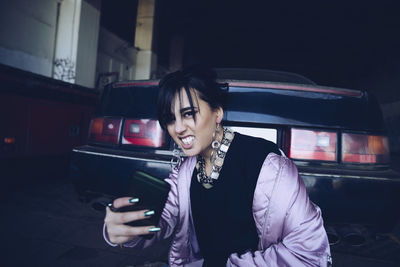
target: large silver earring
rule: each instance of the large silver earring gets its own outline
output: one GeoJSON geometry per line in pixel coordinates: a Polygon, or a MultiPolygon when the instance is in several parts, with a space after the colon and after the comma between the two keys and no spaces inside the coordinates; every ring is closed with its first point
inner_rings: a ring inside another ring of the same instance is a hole
{"type": "Polygon", "coordinates": [[[211,154],[210,157],[210,163],[212,163],[214,162],[217,151],[221,144],[219,140],[216,140],[217,133],[219,133],[220,129],[220,123],[219,125],[217,122],[215,131],[213,133],[212,140],[213,140],[211,144],[212,148],[211,154]]]}
{"type": "Polygon", "coordinates": [[[181,159],[181,152],[177,144],[174,141],[174,145],[173,154],[170,163],[172,169],[179,169],[182,160],[181,159]]]}

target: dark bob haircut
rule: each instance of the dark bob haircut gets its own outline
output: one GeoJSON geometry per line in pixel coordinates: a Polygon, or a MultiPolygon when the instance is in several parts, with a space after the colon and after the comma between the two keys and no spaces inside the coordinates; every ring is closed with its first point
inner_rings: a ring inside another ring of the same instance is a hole
{"type": "Polygon", "coordinates": [[[217,84],[215,71],[201,66],[195,66],[189,68],[174,72],[166,75],[159,83],[160,92],[159,92],[157,105],[158,109],[158,119],[161,126],[165,131],[168,124],[174,120],[174,116],[172,109],[173,102],[176,94],[181,94],[181,89],[184,89],[188,97],[191,110],[194,115],[194,120],[196,120],[193,102],[193,96],[190,92],[194,89],[197,91],[200,98],[209,104],[210,108],[214,110],[220,107],[224,107],[227,89],[227,84],[217,84]]]}

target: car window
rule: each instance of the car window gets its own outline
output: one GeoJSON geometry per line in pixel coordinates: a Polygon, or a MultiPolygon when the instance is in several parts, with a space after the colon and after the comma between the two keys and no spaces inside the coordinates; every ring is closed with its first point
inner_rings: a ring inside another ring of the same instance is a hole
{"type": "Polygon", "coordinates": [[[158,86],[134,87],[114,87],[110,86],[105,89],[102,98],[100,108],[98,111],[98,115],[115,116],[119,116],[137,118],[157,118],[157,108],[158,86]]]}
{"type": "Polygon", "coordinates": [[[356,97],[323,93],[288,90],[284,90],[269,88],[230,87],[227,106],[227,121],[233,121],[278,124],[286,124],[296,126],[325,126],[349,129],[378,130],[384,129],[382,117],[378,105],[372,96],[364,94],[362,97],[356,97]]]}

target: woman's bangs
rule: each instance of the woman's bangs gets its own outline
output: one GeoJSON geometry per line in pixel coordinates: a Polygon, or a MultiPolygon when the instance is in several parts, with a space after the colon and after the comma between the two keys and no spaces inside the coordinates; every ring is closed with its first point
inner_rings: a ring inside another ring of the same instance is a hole
{"type": "Polygon", "coordinates": [[[164,87],[160,92],[158,100],[158,119],[162,128],[166,129],[167,124],[171,122],[173,120],[174,116],[173,112],[172,111],[174,103],[176,91],[174,88],[166,88],[164,87]]]}

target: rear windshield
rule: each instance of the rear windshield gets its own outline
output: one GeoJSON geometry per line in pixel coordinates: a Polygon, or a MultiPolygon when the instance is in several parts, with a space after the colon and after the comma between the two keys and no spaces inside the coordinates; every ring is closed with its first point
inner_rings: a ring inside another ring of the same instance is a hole
{"type": "MultiPolygon", "coordinates": [[[[366,93],[361,97],[356,97],[314,92],[283,90],[271,88],[230,87],[227,106],[225,112],[226,121],[235,122],[264,123],[269,124],[311,127],[321,127],[338,128],[352,130],[381,131],[385,128],[379,106],[375,98],[366,93]]],[[[157,119],[157,108],[158,86],[142,86],[116,87],[108,86],[104,90],[97,114],[101,116],[119,116],[131,118],[157,119]]]]}
{"type": "Polygon", "coordinates": [[[101,116],[120,116],[136,118],[157,118],[157,106],[158,86],[126,87],[118,87],[114,88],[110,85],[105,88],[102,96],[100,105],[97,114],[101,116]]]}
{"type": "Polygon", "coordinates": [[[379,106],[375,98],[366,93],[361,97],[356,97],[314,92],[260,88],[229,87],[227,120],[259,123],[266,122],[274,124],[279,124],[308,127],[313,126],[360,130],[381,131],[384,127],[382,116],[379,106]]]}

